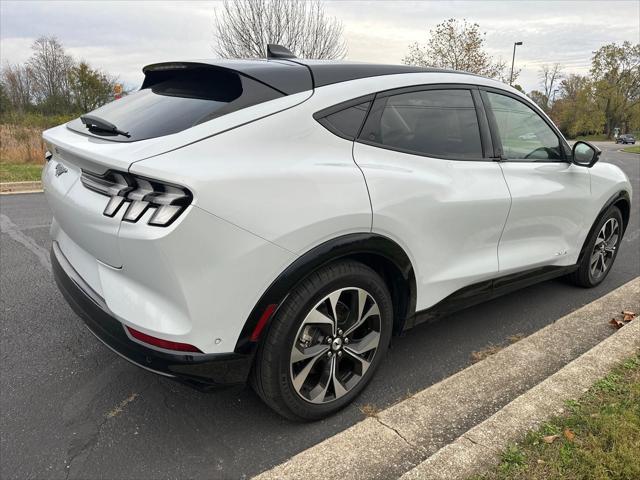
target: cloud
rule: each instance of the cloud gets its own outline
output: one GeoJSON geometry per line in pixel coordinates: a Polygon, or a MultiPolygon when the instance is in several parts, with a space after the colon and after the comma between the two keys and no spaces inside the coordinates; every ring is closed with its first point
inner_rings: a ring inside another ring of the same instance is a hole
{"type": "MultiPolygon", "coordinates": [[[[537,71],[542,64],[559,62],[566,66],[566,71],[583,73],[589,70],[591,53],[606,42],[640,41],[639,21],[640,2],[481,2],[333,1],[325,3],[327,12],[342,20],[349,50],[348,59],[386,63],[399,63],[412,42],[425,43],[430,29],[449,17],[463,18],[478,23],[486,34],[486,47],[491,54],[510,63],[514,40],[525,42],[517,51],[516,66],[523,70],[518,81],[528,90],[538,87],[537,71]]],[[[139,85],[142,79],[141,67],[157,61],[214,57],[212,46],[215,41],[212,25],[217,2],[196,1],[192,2],[135,1],[125,2],[51,2],[3,0],[0,6],[0,55],[2,62],[23,62],[30,56],[30,44],[41,35],[56,35],[71,54],[119,77],[129,85],[139,85]]]]}

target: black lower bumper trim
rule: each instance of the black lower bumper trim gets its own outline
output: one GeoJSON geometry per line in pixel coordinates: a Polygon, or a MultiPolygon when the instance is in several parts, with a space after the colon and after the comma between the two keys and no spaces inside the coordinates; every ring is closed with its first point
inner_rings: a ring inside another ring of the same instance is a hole
{"type": "Polygon", "coordinates": [[[199,388],[218,387],[244,384],[248,377],[254,356],[235,353],[215,354],[187,354],[162,352],[142,345],[130,339],[124,329],[124,325],[111,313],[103,299],[82,279],[65,257],[55,241],[51,253],[52,269],[57,285],[72,308],[82,319],[93,334],[114,352],[138,366],[158,374],[170,377],[199,388]]]}

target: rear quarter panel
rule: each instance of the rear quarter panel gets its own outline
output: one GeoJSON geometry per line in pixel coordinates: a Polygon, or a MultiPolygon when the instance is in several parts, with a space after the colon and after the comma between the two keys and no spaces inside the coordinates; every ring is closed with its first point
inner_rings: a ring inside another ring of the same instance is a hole
{"type": "Polygon", "coordinates": [[[313,119],[314,105],[307,104],[290,109],[157,157],[134,163],[130,172],[184,185],[193,191],[195,205],[294,253],[299,254],[326,240],[345,234],[371,231],[371,208],[364,178],[352,158],[352,143],[330,133],[313,119]]]}

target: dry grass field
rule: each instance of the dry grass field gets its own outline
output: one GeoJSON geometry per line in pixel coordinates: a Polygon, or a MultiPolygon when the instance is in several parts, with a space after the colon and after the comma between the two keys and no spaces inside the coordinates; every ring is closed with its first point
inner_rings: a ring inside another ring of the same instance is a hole
{"type": "Polygon", "coordinates": [[[41,128],[9,124],[0,124],[0,159],[3,163],[22,164],[42,164],[44,160],[45,146],[41,138],[42,132],[41,128]]]}

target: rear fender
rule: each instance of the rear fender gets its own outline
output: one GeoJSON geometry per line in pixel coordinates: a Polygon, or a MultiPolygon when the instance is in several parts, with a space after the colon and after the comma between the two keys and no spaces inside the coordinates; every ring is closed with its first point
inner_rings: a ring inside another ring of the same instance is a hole
{"type": "MultiPolygon", "coordinates": [[[[253,309],[242,330],[234,351],[238,353],[252,353],[257,348],[259,341],[252,341],[251,337],[259,321],[270,305],[281,306],[292,289],[311,274],[326,265],[340,259],[353,259],[366,264],[380,273],[386,281],[394,301],[394,330],[400,333],[406,319],[415,313],[416,297],[416,285],[414,271],[408,255],[397,243],[381,235],[370,233],[360,233],[345,235],[328,241],[318,246],[301,256],[279,275],[262,296],[253,309]]],[[[277,313],[277,309],[269,316],[269,322],[277,313]]],[[[262,339],[269,325],[262,329],[262,339]]]]}

